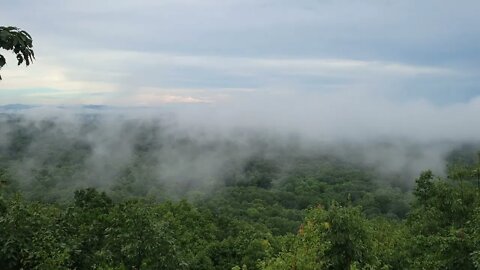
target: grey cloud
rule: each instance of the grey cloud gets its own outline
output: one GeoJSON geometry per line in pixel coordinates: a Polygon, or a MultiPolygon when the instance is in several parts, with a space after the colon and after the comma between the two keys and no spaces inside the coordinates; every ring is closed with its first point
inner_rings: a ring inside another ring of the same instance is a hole
{"type": "Polygon", "coordinates": [[[230,1],[155,1],[151,0],[133,1],[25,1],[19,0],[3,5],[0,14],[8,24],[17,25],[31,32],[34,37],[38,57],[38,65],[47,64],[62,68],[67,80],[95,81],[116,85],[123,92],[136,92],[140,87],[197,88],[263,88],[288,87],[300,91],[328,91],[335,88],[375,88],[399,92],[415,86],[419,75],[406,76],[399,67],[428,68],[432,70],[454,70],[458,76],[420,74],[424,82],[417,88],[455,88],[459,91],[478,88],[478,67],[479,19],[476,13],[480,4],[476,1],[447,2],[443,1],[354,1],[350,0],[330,1],[325,0],[281,1],[266,0],[230,1]],[[370,73],[377,76],[364,75],[372,65],[362,70],[360,79],[356,78],[356,70],[341,70],[328,66],[323,70],[304,68],[317,60],[336,59],[378,64],[370,73]],[[399,75],[385,79],[384,72],[399,75]],[[283,68],[278,69],[279,59],[285,60],[283,68]],[[443,82],[438,84],[440,76],[443,82]]]}
{"type": "MultiPolygon", "coordinates": [[[[80,2],[50,1],[35,2],[15,1],[8,5],[4,16],[28,28],[33,28],[39,37],[45,35],[59,38],[68,37],[70,46],[82,48],[86,46],[92,48],[161,51],[166,52],[252,56],[273,56],[286,55],[290,56],[377,59],[393,61],[419,62],[416,58],[425,53],[424,60],[446,60],[453,61],[454,53],[471,50],[470,44],[478,44],[478,20],[476,12],[479,4],[475,1],[448,2],[430,1],[304,1],[142,1],[138,3],[133,1],[84,1],[80,2]],[[15,19],[16,14],[26,14],[21,20],[15,19]],[[46,21],[46,17],[57,19],[46,21]]],[[[469,61],[465,56],[460,56],[463,61],[469,61]]]]}

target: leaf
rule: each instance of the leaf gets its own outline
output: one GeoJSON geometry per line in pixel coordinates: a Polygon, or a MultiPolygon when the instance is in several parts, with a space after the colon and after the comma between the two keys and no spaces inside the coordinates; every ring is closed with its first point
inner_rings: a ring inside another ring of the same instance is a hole
{"type": "Polygon", "coordinates": [[[22,39],[22,37],[21,35],[19,39],[17,36],[18,43],[23,47],[25,47],[25,43],[22,39]]]}
{"type": "Polygon", "coordinates": [[[29,33],[25,32],[27,31],[22,30],[22,31],[19,32],[21,33],[27,37],[28,37],[28,39],[32,40],[32,38],[29,33]]]}
{"type": "Polygon", "coordinates": [[[22,64],[24,60],[21,54],[17,54],[18,65],[21,65],[22,64]]]}
{"type": "Polygon", "coordinates": [[[6,60],[3,55],[0,55],[0,68],[4,66],[6,64],[6,60]]]}
{"type": "Polygon", "coordinates": [[[25,61],[27,66],[31,65],[30,64],[29,55],[28,51],[24,51],[23,53],[23,57],[25,61]]]}
{"type": "MultiPolygon", "coordinates": [[[[19,65],[24,63],[28,66],[32,63],[35,58],[33,50],[31,48],[33,47],[32,43],[32,39],[30,35],[25,31],[19,29],[19,28],[11,26],[5,27],[0,25],[0,48],[7,50],[13,51],[16,56],[19,65]]],[[[4,66],[6,62],[5,58],[0,54],[0,68],[4,66]]]]}

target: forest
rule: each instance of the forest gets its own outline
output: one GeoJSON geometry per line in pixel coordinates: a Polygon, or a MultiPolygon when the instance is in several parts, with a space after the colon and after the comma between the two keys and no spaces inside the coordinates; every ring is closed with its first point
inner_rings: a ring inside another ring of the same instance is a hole
{"type": "Polygon", "coordinates": [[[59,118],[33,118],[17,113],[2,113],[0,117],[2,127],[0,137],[0,269],[226,269],[230,270],[283,269],[480,269],[480,191],[478,143],[462,144],[450,150],[445,158],[445,171],[435,174],[428,168],[408,181],[409,175],[379,173],[376,168],[320,148],[300,146],[297,139],[274,140],[265,133],[235,130],[236,136],[215,136],[178,129],[166,119],[143,121],[121,118],[112,119],[98,114],[83,114],[72,116],[66,122],[59,118]]]}
{"type": "Polygon", "coordinates": [[[0,2],[0,218],[0,270],[458,270],[480,269],[480,56],[480,1],[363,1],[193,0],[37,1],[20,0],[0,2]]]}

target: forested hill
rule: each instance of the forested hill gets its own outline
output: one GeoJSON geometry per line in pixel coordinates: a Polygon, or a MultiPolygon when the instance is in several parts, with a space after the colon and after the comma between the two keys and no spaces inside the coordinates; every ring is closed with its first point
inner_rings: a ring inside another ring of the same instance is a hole
{"type": "MultiPolygon", "coordinates": [[[[168,121],[155,119],[142,121],[126,118],[107,118],[94,114],[72,116],[68,118],[33,118],[18,114],[0,114],[0,269],[476,269],[480,264],[480,217],[478,179],[477,144],[458,144],[429,163],[419,148],[397,158],[384,156],[383,160],[406,160],[397,167],[380,162],[366,162],[374,159],[368,154],[359,154],[356,147],[335,151],[333,146],[321,147],[305,144],[294,136],[275,137],[268,133],[238,130],[228,134],[213,134],[183,129],[168,121]],[[411,177],[420,164],[438,164],[438,160],[445,161],[436,176],[426,167],[424,173],[411,177]],[[386,165],[380,169],[376,164],[386,165]]],[[[369,151],[384,149],[386,144],[378,144],[369,151]]]]}

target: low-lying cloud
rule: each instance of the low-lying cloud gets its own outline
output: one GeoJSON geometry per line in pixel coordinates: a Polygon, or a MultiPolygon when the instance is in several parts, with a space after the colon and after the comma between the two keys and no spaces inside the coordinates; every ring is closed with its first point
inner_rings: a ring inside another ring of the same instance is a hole
{"type": "Polygon", "coordinates": [[[422,170],[431,169],[438,174],[445,173],[446,157],[451,151],[467,143],[478,143],[480,131],[476,118],[480,113],[480,98],[472,98],[468,102],[439,105],[425,100],[395,101],[374,91],[340,91],[321,94],[309,93],[302,95],[287,90],[267,93],[244,92],[222,102],[187,104],[181,103],[155,107],[61,106],[41,106],[15,111],[12,105],[1,118],[0,141],[3,151],[11,150],[11,144],[16,142],[21,154],[13,162],[16,175],[26,187],[39,177],[64,177],[69,184],[65,188],[96,186],[117,190],[122,183],[134,183],[140,178],[139,186],[148,194],[157,188],[171,194],[184,194],[192,190],[202,190],[207,192],[222,184],[222,180],[227,174],[240,169],[250,158],[259,156],[273,160],[287,160],[296,156],[333,156],[362,167],[373,168],[381,181],[401,181],[409,186],[422,170]],[[63,174],[49,176],[49,170],[55,171],[55,164],[66,161],[68,165],[63,174]]]}

